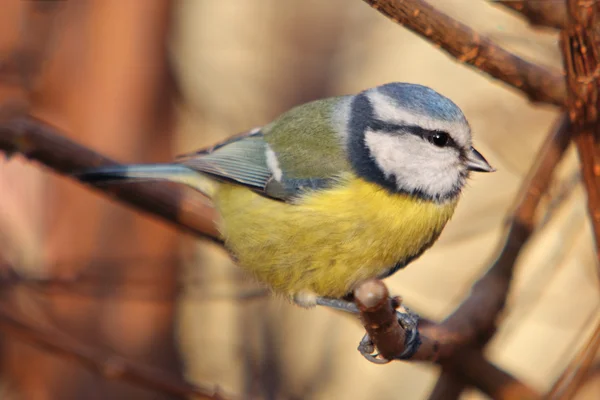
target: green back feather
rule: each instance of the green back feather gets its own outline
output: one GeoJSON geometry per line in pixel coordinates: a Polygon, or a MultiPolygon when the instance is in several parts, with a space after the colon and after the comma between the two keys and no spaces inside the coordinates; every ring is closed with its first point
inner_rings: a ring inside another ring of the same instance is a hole
{"type": "Polygon", "coordinates": [[[247,186],[266,196],[283,200],[288,200],[307,190],[318,189],[329,185],[331,181],[350,169],[340,135],[335,131],[333,117],[336,105],[342,99],[338,97],[316,101],[298,106],[285,113],[270,124],[257,131],[252,131],[227,140],[210,148],[180,157],[178,163],[219,179],[247,186]],[[282,180],[278,181],[274,179],[267,160],[267,152],[269,148],[275,153],[278,165],[282,172],[282,180]]]}
{"type": "Polygon", "coordinates": [[[338,135],[334,130],[332,118],[334,111],[334,106],[341,100],[340,96],[311,102],[296,107],[283,114],[272,123],[263,128],[264,138],[276,155],[285,178],[291,179],[326,178],[331,178],[350,169],[342,143],[338,135]]]}

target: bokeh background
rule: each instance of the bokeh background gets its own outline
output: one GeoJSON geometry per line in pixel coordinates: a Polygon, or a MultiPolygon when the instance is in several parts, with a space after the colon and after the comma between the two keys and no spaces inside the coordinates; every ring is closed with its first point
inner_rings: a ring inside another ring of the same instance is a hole
{"type": "MultiPolygon", "coordinates": [[[[471,283],[488,267],[502,238],[504,222],[537,149],[559,114],[553,107],[532,105],[515,91],[451,59],[430,44],[380,15],[360,0],[215,1],[209,0],[91,0],[47,2],[3,1],[0,17],[0,105],[28,106],[33,114],[66,132],[69,138],[123,162],[159,162],[265,123],[296,104],[323,97],[352,93],[393,80],[426,84],[452,99],[463,109],[473,128],[475,145],[499,171],[473,177],[453,218],[436,245],[408,268],[385,280],[393,293],[401,294],[409,306],[428,317],[441,320],[468,294],[471,283]]],[[[3,303],[35,325],[64,334],[96,347],[201,383],[214,384],[243,398],[290,399],[425,399],[440,372],[436,366],[398,362],[383,366],[367,363],[355,349],[364,331],[356,319],[326,309],[302,310],[274,297],[260,295],[260,286],[238,269],[216,245],[199,241],[88,190],[74,182],[17,158],[0,161],[0,266],[14,270],[22,280],[1,286],[3,303]],[[39,284],[54,279],[62,284],[39,284]]],[[[522,255],[500,330],[486,352],[491,360],[541,392],[549,388],[600,319],[597,267],[575,152],[570,149],[538,217],[539,228],[522,255]]],[[[72,361],[10,336],[0,336],[1,398],[28,399],[167,398],[161,394],[117,381],[108,381],[72,361]]],[[[433,5],[526,59],[557,68],[562,67],[555,31],[532,31],[525,22],[484,0],[431,0],[433,5]]],[[[600,399],[600,383],[596,376],[579,392],[578,399],[600,399]]],[[[463,398],[482,398],[477,392],[467,392],[463,398]]]]}

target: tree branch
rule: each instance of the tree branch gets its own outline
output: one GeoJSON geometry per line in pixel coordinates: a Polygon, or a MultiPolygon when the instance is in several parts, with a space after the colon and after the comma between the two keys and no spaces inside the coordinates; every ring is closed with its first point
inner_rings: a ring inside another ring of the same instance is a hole
{"type": "Polygon", "coordinates": [[[600,110],[600,32],[600,5],[596,2],[585,2],[569,0],[568,5],[569,19],[567,27],[561,32],[560,40],[567,77],[567,86],[568,90],[567,105],[569,116],[573,125],[573,137],[577,147],[581,164],[583,179],[587,194],[588,209],[592,224],[596,245],[597,260],[600,258],[600,122],[598,114],[600,110]]]}
{"type": "Polygon", "coordinates": [[[565,27],[567,22],[567,12],[565,3],[563,1],[517,0],[500,0],[491,2],[493,3],[508,8],[520,14],[528,20],[533,26],[540,27],[548,27],[557,29],[561,29],[565,27]]]}
{"type": "Polygon", "coordinates": [[[511,86],[520,90],[533,102],[544,102],[556,105],[563,106],[565,102],[566,91],[563,75],[559,72],[550,70],[522,59],[493,43],[490,39],[480,35],[467,26],[438,11],[430,5],[421,0],[363,0],[383,14],[442,48],[457,60],[468,64],[511,86]]]}
{"type": "Polygon", "coordinates": [[[195,398],[221,400],[225,398],[216,389],[190,384],[175,377],[169,376],[163,371],[134,363],[124,358],[114,355],[106,355],[105,351],[100,352],[92,348],[79,343],[70,338],[37,328],[32,327],[12,315],[3,305],[0,309],[0,330],[4,333],[12,336],[19,340],[26,341],[76,360],[86,367],[98,373],[108,379],[120,380],[165,393],[180,396],[191,396],[195,398]]]}
{"type": "MultiPolygon", "coordinates": [[[[185,231],[220,243],[219,234],[214,223],[216,211],[205,202],[201,196],[176,185],[165,182],[155,182],[130,185],[112,185],[93,187],[112,197],[137,209],[154,215],[185,231]]],[[[0,126],[0,149],[8,154],[19,153],[32,160],[38,161],[56,172],[71,177],[72,172],[103,165],[115,165],[114,161],[107,158],[69,140],[52,127],[36,119],[23,117],[13,119],[0,126]]]]}

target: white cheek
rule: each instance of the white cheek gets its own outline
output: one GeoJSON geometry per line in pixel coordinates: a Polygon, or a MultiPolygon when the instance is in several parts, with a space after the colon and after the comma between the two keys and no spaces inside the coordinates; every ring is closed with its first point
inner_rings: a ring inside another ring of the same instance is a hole
{"type": "Polygon", "coordinates": [[[449,148],[437,148],[426,142],[421,138],[408,133],[396,135],[386,133],[367,131],[365,137],[365,142],[373,159],[382,172],[388,177],[393,176],[399,189],[410,191],[419,190],[433,197],[441,197],[456,190],[456,187],[462,184],[461,173],[463,169],[456,150],[449,148]]]}

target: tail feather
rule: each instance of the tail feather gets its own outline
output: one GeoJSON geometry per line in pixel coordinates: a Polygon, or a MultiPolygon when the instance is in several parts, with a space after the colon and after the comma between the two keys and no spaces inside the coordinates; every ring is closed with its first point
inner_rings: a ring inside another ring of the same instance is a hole
{"type": "Polygon", "coordinates": [[[159,180],[175,182],[187,185],[212,198],[214,191],[214,181],[208,177],[183,165],[177,164],[139,164],[137,165],[122,165],[101,167],[83,171],[73,175],[83,182],[95,184],[153,181],[159,180]]]}

